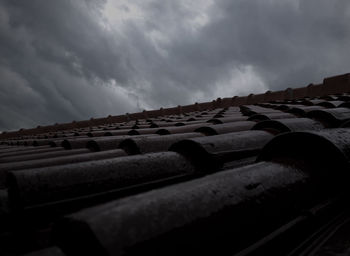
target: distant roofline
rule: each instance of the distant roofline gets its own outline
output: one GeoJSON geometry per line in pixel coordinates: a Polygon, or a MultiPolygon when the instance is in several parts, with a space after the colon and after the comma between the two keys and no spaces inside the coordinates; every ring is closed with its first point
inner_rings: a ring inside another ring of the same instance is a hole
{"type": "Polygon", "coordinates": [[[161,108],[157,110],[144,111],[142,112],[113,116],[109,116],[104,118],[92,118],[89,120],[79,121],[75,121],[68,123],[57,124],[45,126],[39,126],[35,128],[25,129],[21,129],[17,131],[5,131],[0,134],[0,139],[8,139],[13,137],[61,131],[70,129],[81,128],[100,125],[124,122],[133,120],[153,118],[166,115],[171,115],[182,114],[195,111],[201,111],[209,109],[222,108],[233,106],[250,105],[260,103],[275,101],[295,100],[307,97],[313,98],[333,94],[338,94],[350,92],[350,73],[334,76],[323,79],[323,83],[319,84],[310,84],[304,87],[298,88],[288,88],[282,91],[268,91],[262,94],[251,94],[247,96],[235,96],[231,98],[219,98],[210,102],[196,103],[189,105],[166,108],[161,108]]]}

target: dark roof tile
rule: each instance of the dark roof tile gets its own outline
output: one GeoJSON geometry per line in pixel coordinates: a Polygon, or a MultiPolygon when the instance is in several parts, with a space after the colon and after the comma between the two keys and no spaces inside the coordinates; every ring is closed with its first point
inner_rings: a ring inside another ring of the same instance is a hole
{"type": "Polygon", "coordinates": [[[323,106],[303,106],[305,107],[299,106],[295,106],[297,107],[292,107],[286,112],[291,113],[298,115],[302,117],[306,117],[308,112],[315,110],[325,109],[324,108],[323,106]]]}
{"type": "Polygon", "coordinates": [[[323,106],[327,108],[336,108],[340,106],[340,105],[344,103],[344,101],[337,101],[331,100],[333,101],[328,101],[322,102],[316,105],[318,105],[323,106]]]}
{"type": "Polygon", "coordinates": [[[9,196],[10,204],[14,210],[24,209],[31,207],[55,203],[61,203],[63,208],[66,200],[79,200],[80,196],[83,199],[90,195],[101,196],[102,192],[109,193],[138,186],[148,185],[151,182],[161,182],[178,176],[193,175],[196,171],[192,164],[182,156],[174,152],[152,153],[151,154],[121,157],[111,159],[99,160],[52,167],[32,169],[9,172],[8,177],[9,196]]]}
{"type": "Polygon", "coordinates": [[[254,125],[253,130],[263,130],[270,131],[275,134],[287,132],[291,132],[309,130],[320,130],[324,128],[325,128],[321,123],[311,119],[307,118],[292,118],[288,119],[268,120],[260,122],[254,125]]]}
{"type": "Polygon", "coordinates": [[[32,152],[31,154],[15,155],[0,158],[0,163],[12,162],[21,161],[50,158],[55,157],[78,154],[84,153],[88,151],[88,149],[77,149],[68,151],[60,148],[55,149],[55,150],[47,152],[32,152]]]}
{"type": "Polygon", "coordinates": [[[130,197],[78,212],[69,216],[55,227],[59,245],[72,255],[82,254],[87,255],[100,255],[106,253],[110,255],[141,254],[154,254],[155,250],[161,255],[206,254],[213,254],[232,253],[248,245],[260,236],[269,232],[297,214],[296,210],[300,210],[313,201],[317,201],[316,197],[312,198],[310,194],[317,195],[317,189],[310,185],[308,175],[300,170],[274,163],[267,163],[263,162],[238,169],[230,170],[180,184],[130,197]]]}
{"type": "Polygon", "coordinates": [[[50,148],[48,146],[34,147],[26,147],[22,146],[18,147],[10,146],[11,147],[6,147],[2,149],[0,149],[0,157],[3,154],[18,153],[23,152],[34,151],[42,149],[46,149],[50,148]]]}
{"type": "Polygon", "coordinates": [[[49,158],[38,159],[22,161],[18,161],[9,163],[0,163],[0,180],[5,181],[5,177],[2,173],[6,171],[20,170],[25,169],[45,167],[52,166],[82,162],[104,159],[113,158],[127,155],[124,151],[120,149],[110,150],[99,152],[92,152],[86,149],[79,149],[83,152],[87,151],[86,153],[74,154],[65,156],[61,156],[49,158]]]}
{"type": "Polygon", "coordinates": [[[350,109],[348,108],[332,108],[334,109],[329,109],[315,110],[311,111],[306,115],[309,117],[317,120],[323,123],[328,127],[338,127],[344,122],[350,119],[350,109]]]}
{"type": "MultiPolygon", "coordinates": [[[[350,129],[342,128],[336,129],[325,129],[318,131],[299,132],[287,133],[277,136],[266,145],[259,157],[259,160],[270,161],[276,159],[284,159],[288,157],[293,157],[304,162],[307,162],[313,165],[313,171],[317,170],[316,165],[319,170],[326,170],[330,171],[335,170],[340,173],[335,173],[333,177],[337,178],[341,175],[340,171],[345,170],[349,170],[350,166],[350,129]]],[[[293,164],[297,164],[296,159],[293,164]]]]}
{"type": "MultiPolygon", "coordinates": [[[[135,129],[129,130],[127,134],[132,136],[137,135],[142,135],[153,134],[157,134],[158,131],[162,129],[156,128],[146,128],[139,130],[135,129]]],[[[165,130],[167,130],[165,129],[169,127],[169,126],[167,127],[162,128],[165,130]]],[[[167,133],[164,134],[169,134],[168,130],[167,133]]]]}
{"type": "MultiPolygon", "coordinates": [[[[176,248],[175,254],[193,252],[199,253],[235,251],[242,249],[260,236],[271,232],[293,217],[297,217],[305,207],[312,207],[326,195],[342,189],[343,178],[348,177],[349,159],[350,132],[347,128],[308,133],[302,132],[288,133],[278,136],[265,146],[259,159],[272,162],[263,162],[206,176],[201,178],[108,203],[75,213],[67,217],[65,221],[56,226],[56,233],[60,245],[67,251],[73,254],[80,253],[89,253],[98,254],[106,252],[110,255],[119,255],[127,253],[153,253],[156,244],[157,252],[167,253],[170,245],[176,248]],[[335,166],[339,168],[336,173],[328,167],[334,165],[334,160],[338,161],[335,166]],[[91,241],[88,247],[83,246],[84,241],[91,241]],[[303,147],[299,148],[302,141],[308,142],[303,147]],[[320,168],[313,172],[312,166],[320,168]],[[68,231],[75,230],[74,236],[68,231]],[[202,243],[210,239],[211,243],[202,243]],[[233,246],[232,239],[237,242],[233,246]],[[300,164],[300,159],[305,160],[300,164]],[[164,216],[164,212],[170,213],[164,216]],[[298,162],[289,161],[293,159],[298,162]]],[[[214,137],[198,138],[200,140],[214,137]]]]}
{"type": "Polygon", "coordinates": [[[284,112],[280,113],[274,113],[256,114],[252,115],[246,120],[253,121],[259,121],[275,119],[296,118],[295,117],[295,115],[289,113],[285,113],[284,112]]]}
{"type": "Polygon", "coordinates": [[[197,129],[206,125],[208,123],[203,122],[203,123],[192,124],[183,126],[175,127],[164,127],[160,129],[157,129],[155,133],[162,135],[173,134],[187,133],[191,133],[195,131],[197,129]]]}
{"type": "Polygon", "coordinates": [[[218,171],[225,163],[257,155],[261,149],[274,135],[264,131],[243,131],[241,132],[235,132],[212,136],[198,138],[188,139],[178,142],[171,146],[169,150],[181,153],[195,163],[200,169],[204,169],[208,172],[218,171]]]}
{"type": "Polygon", "coordinates": [[[106,130],[96,131],[92,131],[85,134],[89,137],[94,137],[109,136],[114,135],[112,136],[121,135],[127,135],[131,128],[133,127],[130,127],[130,129],[127,129],[123,127],[123,129],[104,131],[106,130]]]}
{"type": "Polygon", "coordinates": [[[205,136],[200,133],[185,133],[183,134],[175,134],[159,136],[138,137],[134,137],[127,139],[123,140],[118,146],[130,155],[141,154],[156,152],[167,151],[170,146],[174,143],[184,139],[205,136]]]}
{"type": "Polygon", "coordinates": [[[34,154],[43,153],[56,152],[64,150],[60,148],[55,148],[48,146],[44,146],[42,147],[33,147],[35,148],[25,147],[24,149],[20,148],[18,148],[18,150],[5,152],[0,154],[0,159],[7,157],[12,157],[34,154]]]}
{"type": "MultiPolygon", "coordinates": [[[[220,254],[227,251],[231,254],[248,255],[297,255],[309,251],[310,237],[346,209],[350,156],[350,130],[338,126],[349,127],[350,117],[348,104],[350,100],[349,73],[324,80],[323,84],[311,84],[306,87],[246,96],[218,99],[208,102],[89,120],[2,133],[0,144],[0,238],[7,246],[0,248],[0,255],[17,255],[18,249],[23,253],[59,245],[67,255],[113,255],[118,252],[122,254],[220,254]],[[72,214],[61,221],[57,219],[67,213],[72,214]],[[54,222],[54,237],[51,229],[54,222]],[[140,154],[131,157],[126,154],[140,154]]],[[[328,231],[322,231],[318,236],[328,237],[328,231]]],[[[52,253],[49,248],[39,253],[52,253]]]]}
{"type": "Polygon", "coordinates": [[[221,124],[211,125],[203,125],[193,131],[198,132],[205,134],[206,135],[215,135],[228,133],[235,132],[250,130],[256,123],[257,122],[249,121],[239,121],[235,122],[221,124]]]}
{"type": "Polygon", "coordinates": [[[86,138],[72,139],[67,139],[62,141],[61,144],[62,147],[67,150],[73,149],[86,148],[87,141],[88,142],[92,140],[92,139],[87,137],[86,138]]]}
{"type": "Polygon", "coordinates": [[[155,137],[159,137],[159,135],[157,134],[147,134],[145,135],[125,136],[114,136],[104,137],[98,138],[94,140],[90,140],[86,143],[86,147],[90,149],[92,151],[102,151],[106,150],[117,149],[118,148],[120,143],[126,139],[131,138],[140,138],[155,137]]]}
{"type": "Polygon", "coordinates": [[[207,122],[215,124],[219,124],[228,123],[239,121],[243,121],[247,120],[247,117],[245,116],[239,115],[241,114],[237,114],[235,115],[226,116],[220,117],[215,117],[211,119],[210,118],[207,122]]]}

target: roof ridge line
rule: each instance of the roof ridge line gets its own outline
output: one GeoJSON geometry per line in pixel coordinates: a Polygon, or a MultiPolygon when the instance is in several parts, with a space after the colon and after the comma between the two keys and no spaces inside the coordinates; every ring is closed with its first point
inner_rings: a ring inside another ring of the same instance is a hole
{"type": "Polygon", "coordinates": [[[210,109],[223,108],[234,106],[249,105],[274,101],[294,100],[309,97],[317,97],[332,94],[336,94],[350,92],[350,73],[345,73],[345,74],[324,78],[322,84],[309,84],[305,87],[293,88],[288,87],[284,90],[271,92],[269,90],[261,94],[250,94],[247,96],[234,96],[230,98],[218,98],[209,102],[196,103],[188,105],[166,108],[161,108],[157,110],[146,110],[134,113],[114,116],[110,115],[106,117],[98,118],[91,118],[90,120],[74,121],[66,123],[43,126],[38,126],[35,128],[26,129],[22,128],[17,131],[5,131],[0,134],[0,139],[6,139],[22,135],[32,135],[56,131],[62,131],[70,129],[81,128],[105,124],[119,123],[134,120],[152,118],[167,115],[174,115],[183,114],[196,111],[202,111],[210,109]]]}

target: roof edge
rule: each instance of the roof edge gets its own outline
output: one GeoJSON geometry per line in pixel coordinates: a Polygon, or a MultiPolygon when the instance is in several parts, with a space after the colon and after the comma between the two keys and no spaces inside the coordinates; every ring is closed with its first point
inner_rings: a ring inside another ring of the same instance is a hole
{"type": "Polygon", "coordinates": [[[304,87],[296,88],[288,88],[283,91],[276,91],[274,92],[268,91],[262,94],[251,94],[247,96],[236,96],[229,98],[221,98],[208,102],[196,103],[188,105],[166,108],[161,108],[157,110],[144,111],[135,113],[114,116],[110,115],[108,117],[100,118],[91,118],[90,120],[74,121],[69,123],[57,124],[45,126],[39,126],[35,128],[25,129],[21,129],[17,131],[6,132],[6,131],[0,134],[0,139],[8,139],[13,137],[60,131],[71,129],[83,128],[93,126],[123,122],[134,120],[153,118],[166,115],[184,114],[190,112],[197,111],[201,111],[218,108],[226,108],[232,106],[248,105],[274,101],[294,100],[306,97],[318,97],[332,94],[336,94],[350,92],[350,73],[324,78],[322,84],[310,84],[304,87]]]}

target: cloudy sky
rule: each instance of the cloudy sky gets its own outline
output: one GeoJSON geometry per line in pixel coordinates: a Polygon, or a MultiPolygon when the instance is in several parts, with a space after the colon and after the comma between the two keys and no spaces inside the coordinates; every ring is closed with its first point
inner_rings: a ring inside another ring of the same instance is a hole
{"type": "Polygon", "coordinates": [[[350,72],[350,1],[342,0],[133,0],[0,0],[0,130],[5,130],[86,119],[126,113],[205,101],[225,97],[303,86],[311,82],[321,82],[324,77],[350,72]]]}

